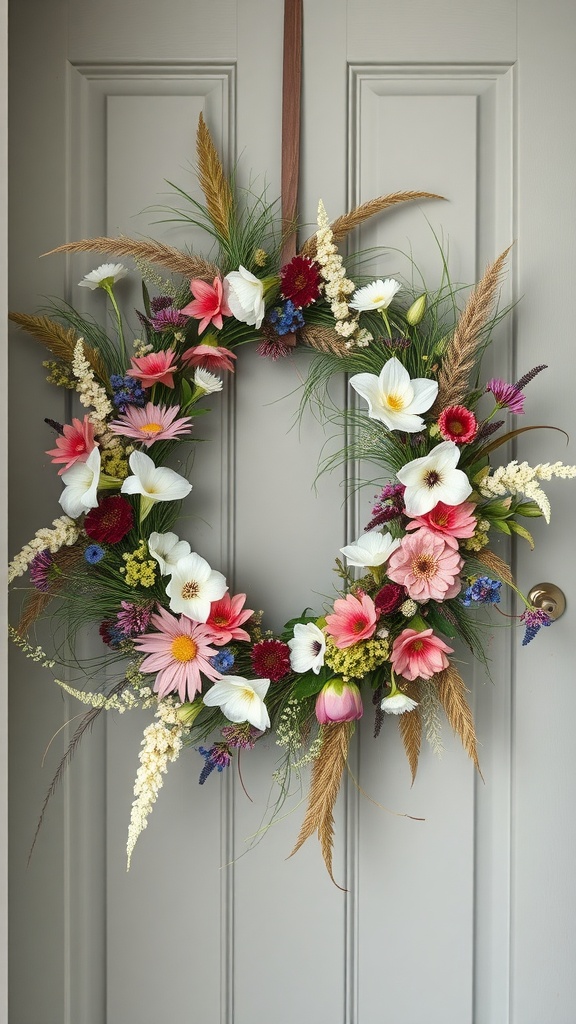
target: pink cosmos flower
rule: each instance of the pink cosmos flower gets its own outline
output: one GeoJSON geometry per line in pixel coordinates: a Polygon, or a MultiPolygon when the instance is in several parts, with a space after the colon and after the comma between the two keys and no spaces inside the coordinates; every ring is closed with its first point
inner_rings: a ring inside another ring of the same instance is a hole
{"type": "Polygon", "coordinates": [[[232,313],[224,296],[222,280],[218,275],[214,280],[212,285],[200,279],[192,279],[190,283],[190,289],[195,298],[188,305],[181,309],[182,314],[194,317],[200,321],[198,329],[200,335],[209,324],[213,324],[217,329],[221,329],[223,325],[223,316],[231,316],[232,313]]]}
{"type": "Polygon", "coordinates": [[[334,614],[326,615],[326,632],[333,636],[336,648],[343,649],[349,647],[360,640],[368,639],[375,633],[378,616],[373,600],[366,594],[360,593],[358,597],[348,593],[345,598],[336,600],[334,604],[334,614]]]}
{"type": "Polygon", "coordinates": [[[444,601],[457,595],[462,587],[459,575],[464,563],[456,548],[442,536],[425,528],[421,528],[411,535],[407,535],[402,539],[401,546],[393,553],[388,564],[387,574],[389,578],[405,587],[411,599],[424,603],[429,600],[444,601]]]}
{"type": "Polygon", "coordinates": [[[471,502],[463,502],[453,507],[442,502],[438,502],[436,506],[429,512],[414,518],[405,526],[408,531],[424,527],[436,533],[443,535],[448,542],[457,547],[456,538],[468,538],[473,536],[477,525],[477,520],[474,514],[475,504],[471,502]]]}
{"type": "Polygon", "coordinates": [[[133,640],[137,650],[151,653],[141,662],[140,670],[145,673],[158,672],[153,687],[162,699],[169,693],[177,692],[182,702],[191,701],[202,688],[201,672],[211,681],[221,680],[221,676],[208,660],[218,652],[209,646],[210,636],[206,625],[195,622],[184,615],[174,616],[158,605],[158,614],[153,614],[151,620],[158,632],[146,633],[133,640]]]}
{"type": "Polygon", "coordinates": [[[65,464],[57,471],[60,476],[75,463],[79,461],[85,462],[96,445],[94,438],[94,426],[89,420],[89,416],[85,414],[83,422],[73,417],[72,425],[63,425],[63,436],[56,437],[56,448],[45,452],[52,457],[53,464],[61,463],[65,464]]]}
{"type": "Polygon", "coordinates": [[[148,402],[144,408],[139,408],[133,405],[128,405],[124,414],[109,424],[109,428],[113,432],[124,436],[138,439],[147,447],[159,440],[166,440],[190,433],[190,417],[175,418],[179,412],[180,406],[169,407],[148,402]]]}
{"type": "Polygon", "coordinates": [[[175,352],[171,349],[150,353],[144,356],[131,358],[132,369],[127,371],[127,375],[141,380],[143,388],[150,387],[157,383],[162,383],[171,388],[175,387],[173,375],[178,369],[175,359],[175,352]]]}
{"type": "Polygon", "coordinates": [[[221,599],[211,602],[211,610],[205,625],[210,631],[210,640],[219,646],[229,643],[233,640],[249,641],[250,637],[247,631],[240,627],[255,613],[250,609],[242,609],[246,599],[246,594],[240,594],[230,597],[229,593],[225,593],[221,599]]]}
{"type": "Polygon", "coordinates": [[[319,723],[323,725],[336,722],[346,722],[360,719],[363,714],[363,706],[360,691],[357,685],[351,682],[345,683],[341,678],[333,679],[324,686],[318,695],[315,706],[316,717],[319,723]]]}
{"type": "Polygon", "coordinates": [[[202,344],[191,347],[182,354],[182,361],[194,367],[202,367],[210,371],[219,370],[228,370],[234,372],[234,367],[232,361],[238,357],[230,350],[226,348],[207,344],[202,344]]]}
{"type": "Polygon", "coordinates": [[[408,628],[403,630],[394,642],[390,660],[396,673],[411,682],[417,678],[428,679],[438,672],[448,667],[449,661],[446,655],[453,653],[453,649],[447,646],[444,642],[434,635],[431,628],[420,631],[408,628]]]}

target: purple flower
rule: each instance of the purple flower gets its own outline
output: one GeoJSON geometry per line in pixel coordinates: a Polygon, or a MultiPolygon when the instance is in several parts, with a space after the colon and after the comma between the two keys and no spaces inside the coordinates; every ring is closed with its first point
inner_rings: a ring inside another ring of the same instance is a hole
{"type": "Polygon", "coordinates": [[[116,620],[117,629],[121,632],[123,639],[127,639],[138,636],[145,632],[150,624],[151,616],[151,610],[149,606],[139,605],[131,602],[121,601],[122,610],[118,612],[116,620]]]}
{"type": "Polygon", "coordinates": [[[525,634],[522,642],[522,646],[527,645],[536,635],[541,627],[546,627],[551,625],[553,620],[550,617],[543,609],[535,608],[527,608],[520,618],[525,626],[525,634]]]}
{"type": "Polygon", "coordinates": [[[199,778],[199,784],[203,785],[206,780],[215,769],[220,772],[231,763],[231,754],[228,745],[223,743],[215,743],[207,750],[201,746],[198,748],[199,752],[205,759],[205,763],[199,778]]]}
{"type": "Polygon", "coordinates": [[[155,314],[173,305],[173,298],[167,295],[152,297],[150,301],[150,307],[153,314],[155,314]]]}
{"type": "Polygon", "coordinates": [[[372,509],[373,518],[365,528],[367,532],[396,519],[402,515],[405,509],[403,497],[405,489],[404,484],[394,484],[390,483],[385,485],[377,499],[372,509]]]}
{"type": "Polygon", "coordinates": [[[29,570],[30,578],[34,586],[40,591],[47,592],[50,588],[50,578],[51,572],[54,562],[52,555],[48,549],[44,549],[34,556],[29,566],[29,570]]]}
{"type": "Polygon", "coordinates": [[[252,749],[256,741],[263,733],[247,722],[236,725],[226,726],[221,729],[221,733],[230,748],[252,749]]]}
{"type": "Polygon", "coordinates": [[[524,404],[525,396],[516,386],[508,383],[501,379],[491,379],[486,386],[486,392],[492,393],[496,401],[498,408],[507,408],[512,412],[516,414],[522,414],[524,411],[524,404]]]}
{"type": "Polygon", "coordinates": [[[188,323],[188,317],[181,315],[181,311],[171,306],[160,310],[153,315],[150,322],[155,331],[160,332],[169,329],[176,329],[183,328],[188,323]]]}

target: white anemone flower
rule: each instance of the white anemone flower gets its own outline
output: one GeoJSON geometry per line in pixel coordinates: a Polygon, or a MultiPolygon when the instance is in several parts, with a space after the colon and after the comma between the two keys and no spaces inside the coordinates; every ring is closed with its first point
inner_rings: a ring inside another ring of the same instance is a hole
{"type": "Polygon", "coordinates": [[[222,391],[223,387],[223,381],[219,376],[215,375],[203,368],[199,367],[195,370],[194,377],[195,386],[201,389],[207,394],[222,391]]]}
{"type": "Polygon", "coordinates": [[[210,614],[211,602],[220,600],[228,589],[225,577],[222,573],[212,569],[208,562],[197,553],[192,552],[179,560],[172,570],[170,582],[166,586],[166,593],[170,599],[169,606],[172,611],[183,614],[197,622],[206,622],[210,614]]]}
{"type": "Polygon", "coordinates": [[[214,684],[203,697],[204,704],[208,706],[219,706],[227,719],[235,723],[241,723],[248,722],[258,730],[263,731],[270,727],[270,720],[264,699],[270,685],[270,679],[260,679],[248,680],[242,677],[229,675],[214,684]]]}
{"type": "Polygon", "coordinates": [[[238,271],[229,272],[224,279],[224,294],[229,307],[232,313],[237,320],[259,329],[265,314],[264,291],[264,282],[241,265],[238,271]]]}
{"type": "Polygon", "coordinates": [[[384,698],[381,702],[380,708],[387,713],[398,715],[414,710],[417,706],[417,702],[399,691],[396,692],[384,698]]]}
{"type": "Polygon", "coordinates": [[[67,515],[74,519],[98,505],[97,492],[100,475],[101,456],[99,448],[95,446],[85,462],[76,462],[61,477],[65,487],[60,497],[59,502],[67,515]]]}
{"type": "Polygon", "coordinates": [[[355,291],[349,304],[350,307],[359,311],[375,311],[387,309],[394,297],[401,287],[400,283],[393,279],[388,279],[384,280],[377,280],[355,291]]]}
{"type": "Polygon", "coordinates": [[[438,394],[438,382],[428,379],[410,379],[409,373],[396,357],[392,357],[386,362],[379,375],[368,373],[356,374],[350,378],[350,384],[357,393],[368,402],[369,418],[382,421],[388,429],[413,433],[422,429],[424,425],[422,417],[418,414],[427,411],[433,404],[438,394]]]}
{"type": "Polygon", "coordinates": [[[414,517],[423,515],[432,510],[440,501],[447,505],[454,506],[464,502],[472,492],[472,487],[467,476],[463,471],[456,468],[461,452],[453,441],[445,441],[435,447],[428,456],[422,457],[409,462],[397,474],[397,479],[406,486],[404,500],[407,514],[414,517]]]}
{"type": "Polygon", "coordinates": [[[189,494],[192,486],[184,477],[167,467],[156,467],[151,457],[140,451],[135,451],[130,455],[129,464],[133,475],[126,478],[122,484],[121,492],[128,494],[141,494],[141,521],[145,518],[154,503],[158,501],[169,501],[182,499],[189,494]]]}
{"type": "Polygon", "coordinates": [[[127,275],[128,271],[122,264],[117,264],[105,263],[89,273],[79,282],[79,286],[87,287],[93,290],[99,287],[110,287],[118,281],[127,275]]]}
{"type": "Polygon", "coordinates": [[[400,539],[393,539],[389,533],[382,534],[378,529],[365,533],[352,544],[339,549],[346,558],[349,565],[369,568],[382,565],[400,544],[400,539]]]}
{"type": "Polygon", "coordinates": [[[159,565],[161,576],[170,575],[173,571],[178,561],[182,558],[191,553],[191,549],[190,544],[186,541],[180,540],[176,534],[172,532],[162,533],[152,532],[148,540],[148,549],[150,553],[157,561],[159,565]]]}
{"type": "Polygon", "coordinates": [[[311,670],[318,675],[323,665],[326,647],[326,636],[314,622],[295,624],[292,639],[287,642],[291,650],[290,661],[292,671],[299,673],[305,673],[311,670]]]}

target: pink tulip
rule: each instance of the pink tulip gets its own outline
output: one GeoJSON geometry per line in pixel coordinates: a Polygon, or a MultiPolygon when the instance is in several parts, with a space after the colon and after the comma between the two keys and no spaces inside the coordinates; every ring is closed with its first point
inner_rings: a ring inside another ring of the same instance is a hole
{"type": "Polygon", "coordinates": [[[359,687],[354,683],[345,683],[342,679],[336,678],[327,683],[318,694],[315,709],[318,722],[323,725],[338,722],[345,722],[360,719],[363,714],[363,707],[359,687]]]}

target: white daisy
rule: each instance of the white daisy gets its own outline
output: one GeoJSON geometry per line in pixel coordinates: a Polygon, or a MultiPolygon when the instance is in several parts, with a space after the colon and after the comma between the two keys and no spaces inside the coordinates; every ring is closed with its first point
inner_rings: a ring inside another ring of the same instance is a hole
{"type": "Polygon", "coordinates": [[[110,287],[118,281],[127,275],[128,271],[122,264],[115,264],[107,263],[101,265],[96,269],[87,274],[79,284],[78,286],[87,287],[93,290],[99,287],[105,288],[110,287]]]}
{"type": "Polygon", "coordinates": [[[349,304],[351,308],[361,311],[375,311],[387,309],[395,295],[400,290],[401,286],[395,279],[386,279],[385,281],[379,280],[373,282],[355,291],[349,304]]]}
{"type": "Polygon", "coordinates": [[[194,382],[197,387],[202,389],[207,394],[222,391],[223,387],[223,380],[205,369],[200,367],[195,370],[194,377],[194,382]]]}

